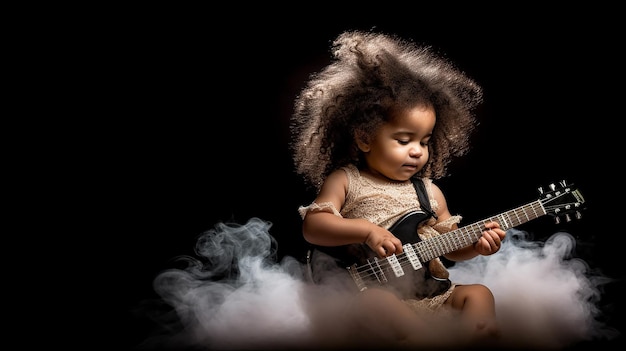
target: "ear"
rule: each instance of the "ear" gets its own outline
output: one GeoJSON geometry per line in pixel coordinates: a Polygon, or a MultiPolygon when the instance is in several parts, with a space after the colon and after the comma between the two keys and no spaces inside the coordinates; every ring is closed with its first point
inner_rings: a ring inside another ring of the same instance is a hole
{"type": "Polygon", "coordinates": [[[355,132],[355,140],[359,149],[363,152],[366,153],[370,151],[370,147],[368,138],[364,136],[357,132],[356,134],[355,132]]]}

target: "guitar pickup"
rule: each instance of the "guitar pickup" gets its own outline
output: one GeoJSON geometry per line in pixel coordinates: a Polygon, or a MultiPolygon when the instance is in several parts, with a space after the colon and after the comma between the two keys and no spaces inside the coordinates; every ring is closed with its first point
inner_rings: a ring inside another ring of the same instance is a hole
{"type": "Polygon", "coordinates": [[[416,252],[411,244],[405,244],[404,246],[403,244],[403,249],[414,270],[417,270],[422,268],[422,264],[418,257],[416,252]]]}
{"type": "Polygon", "coordinates": [[[404,271],[401,266],[401,265],[398,260],[396,255],[395,254],[386,258],[392,269],[396,277],[400,277],[404,275],[404,271]]]}

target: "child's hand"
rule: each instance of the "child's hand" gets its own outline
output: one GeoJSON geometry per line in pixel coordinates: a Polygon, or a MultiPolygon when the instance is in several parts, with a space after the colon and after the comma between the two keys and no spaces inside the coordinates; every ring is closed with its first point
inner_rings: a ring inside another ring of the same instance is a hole
{"type": "Polygon", "coordinates": [[[372,224],[371,229],[367,237],[365,242],[379,257],[383,258],[390,256],[394,254],[398,254],[402,252],[402,242],[389,231],[379,226],[372,224]]]}
{"type": "Polygon", "coordinates": [[[482,236],[474,245],[474,250],[481,255],[490,255],[496,253],[500,249],[502,241],[506,235],[505,231],[501,229],[499,223],[495,222],[490,222],[485,225],[485,229],[482,236]]]}

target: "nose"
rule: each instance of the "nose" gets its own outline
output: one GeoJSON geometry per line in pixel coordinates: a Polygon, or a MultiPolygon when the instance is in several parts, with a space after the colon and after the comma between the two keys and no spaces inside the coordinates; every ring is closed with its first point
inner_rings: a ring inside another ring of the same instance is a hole
{"type": "Polygon", "coordinates": [[[414,146],[409,149],[409,155],[412,157],[417,157],[421,156],[423,152],[421,147],[419,146],[414,146]]]}

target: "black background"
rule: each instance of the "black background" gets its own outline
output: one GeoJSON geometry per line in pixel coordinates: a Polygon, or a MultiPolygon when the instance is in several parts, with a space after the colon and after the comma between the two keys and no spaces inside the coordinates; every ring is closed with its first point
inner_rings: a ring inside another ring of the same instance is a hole
{"type": "MultiPolygon", "coordinates": [[[[469,7],[452,14],[446,5],[439,8],[383,4],[387,7],[363,13],[280,9],[267,7],[227,9],[151,7],[107,11],[107,16],[83,17],[81,26],[67,30],[73,33],[89,27],[89,35],[80,36],[88,47],[85,76],[100,86],[88,111],[96,111],[97,127],[82,137],[96,139],[98,146],[92,155],[99,184],[87,196],[104,207],[85,230],[104,229],[101,238],[108,250],[98,262],[105,274],[92,278],[101,297],[97,317],[104,326],[92,329],[91,341],[111,344],[116,349],[134,348],[155,328],[149,317],[137,312],[145,301],[157,298],[150,284],[159,271],[172,267],[175,256],[193,253],[196,237],[219,221],[246,222],[251,216],[272,221],[280,255],[301,256],[303,245],[297,206],[310,203],[314,195],[294,173],[289,150],[289,119],[295,98],[309,76],[330,62],[330,43],[342,30],[372,29],[395,34],[429,45],[449,58],[484,88],[484,102],[477,112],[480,123],[469,154],[452,165],[450,176],[439,181],[453,213],[463,214],[465,224],[537,199],[537,187],[562,180],[575,184],[585,197],[587,207],[581,220],[556,226],[547,216],[523,226],[540,239],[564,228],[578,239],[577,253],[594,269],[617,280],[607,285],[601,306],[608,323],[621,330],[623,319],[623,279],[620,240],[621,196],[621,112],[623,62],[619,57],[621,39],[613,8],[547,9],[533,7],[483,10],[469,7]]],[[[620,339],[591,345],[617,345],[620,339]]]]}

